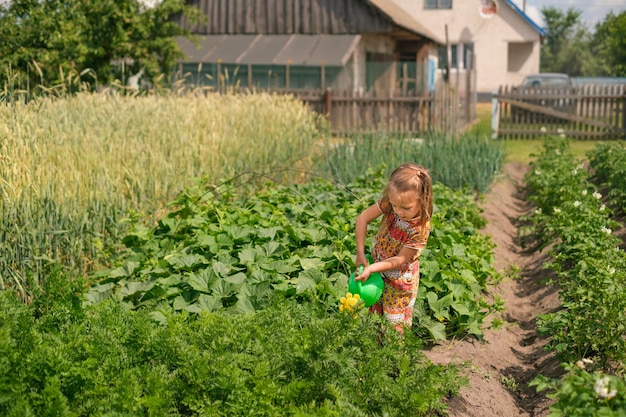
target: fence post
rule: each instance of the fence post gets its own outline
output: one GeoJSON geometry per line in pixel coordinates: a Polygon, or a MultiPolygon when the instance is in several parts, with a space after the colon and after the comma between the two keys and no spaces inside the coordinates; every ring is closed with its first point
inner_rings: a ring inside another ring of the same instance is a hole
{"type": "Polygon", "coordinates": [[[500,111],[500,107],[498,98],[497,93],[498,95],[498,90],[494,90],[492,93],[492,117],[491,121],[492,135],[492,139],[497,139],[498,135],[499,123],[500,111]]]}
{"type": "Polygon", "coordinates": [[[324,95],[325,105],[325,112],[326,116],[330,121],[331,119],[332,105],[332,96],[331,89],[327,88],[324,95]]]}

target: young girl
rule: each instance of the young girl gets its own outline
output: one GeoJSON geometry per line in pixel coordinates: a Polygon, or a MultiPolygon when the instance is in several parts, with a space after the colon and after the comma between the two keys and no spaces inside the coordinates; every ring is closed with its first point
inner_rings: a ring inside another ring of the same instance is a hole
{"type": "Polygon", "coordinates": [[[421,166],[409,163],[400,166],[393,171],[380,200],[363,211],[358,217],[356,223],[356,243],[357,251],[355,264],[358,272],[360,264],[364,266],[362,273],[356,276],[356,280],[367,280],[372,273],[381,272],[385,285],[381,299],[374,305],[370,307],[370,311],[383,315],[402,333],[404,326],[410,327],[412,323],[413,307],[416,299],[419,281],[419,258],[421,251],[425,248],[430,232],[430,221],[433,209],[433,196],[431,179],[427,170],[421,166]],[[364,249],[368,223],[383,215],[374,243],[372,254],[373,263],[368,265],[364,249]]]}

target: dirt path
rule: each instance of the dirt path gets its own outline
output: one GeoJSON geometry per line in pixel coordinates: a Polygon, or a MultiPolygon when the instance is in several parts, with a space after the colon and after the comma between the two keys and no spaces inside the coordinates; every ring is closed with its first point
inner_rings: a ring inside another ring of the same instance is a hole
{"type": "Polygon", "coordinates": [[[549,401],[526,384],[537,375],[557,376],[561,373],[557,359],[544,348],[546,339],[537,336],[535,319],[539,315],[558,308],[558,298],[556,290],[541,283],[547,272],[541,268],[547,258],[544,254],[523,250],[518,237],[519,216],[527,213],[531,208],[522,195],[523,176],[529,170],[527,165],[513,162],[504,165],[502,176],[486,196],[485,202],[481,206],[488,223],[483,232],[490,235],[496,245],[495,251],[496,269],[516,278],[505,278],[496,291],[505,302],[505,311],[501,314],[505,323],[499,330],[487,330],[483,341],[472,339],[450,341],[425,352],[434,363],[464,362],[471,361],[472,365],[468,373],[470,386],[461,391],[461,396],[451,400],[449,404],[449,417],[513,417],[518,416],[543,417],[548,414],[549,401]]]}

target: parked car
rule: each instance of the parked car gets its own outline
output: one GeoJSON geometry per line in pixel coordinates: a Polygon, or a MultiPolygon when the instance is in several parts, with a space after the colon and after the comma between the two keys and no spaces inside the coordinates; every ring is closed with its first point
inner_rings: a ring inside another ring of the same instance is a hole
{"type": "MultiPolygon", "coordinates": [[[[576,103],[573,96],[576,94],[574,85],[569,75],[562,73],[540,73],[527,75],[519,86],[513,89],[521,94],[520,101],[541,106],[570,114],[576,114],[576,103]]],[[[527,114],[528,112],[516,107],[512,108],[514,115],[527,114]]]]}
{"type": "Polygon", "coordinates": [[[521,87],[530,87],[534,88],[543,87],[569,87],[573,87],[573,83],[569,75],[562,73],[541,73],[528,75],[522,80],[521,87]]]}

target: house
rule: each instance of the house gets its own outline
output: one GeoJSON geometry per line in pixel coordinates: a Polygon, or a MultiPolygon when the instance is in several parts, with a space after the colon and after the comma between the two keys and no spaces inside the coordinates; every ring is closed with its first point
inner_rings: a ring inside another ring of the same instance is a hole
{"type": "Polygon", "coordinates": [[[448,46],[440,48],[438,63],[439,73],[445,72],[446,62],[449,66],[449,76],[451,81],[462,77],[467,68],[472,68],[468,52],[473,52],[476,73],[475,88],[479,96],[488,96],[501,85],[518,85],[526,75],[539,72],[540,64],[540,47],[545,34],[543,29],[534,22],[511,0],[395,0],[398,4],[410,12],[413,17],[428,27],[429,31],[439,38],[444,38],[448,46]]]}
{"type": "Polygon", "coordinates": [[[201,24],[193,24],[182,17],[178,23],[197,36],[197,45],[184,38],[177,39],[187,57],[180,64],[179,76],[191,83],[204,86],[216,86],[222,83],[234,86],[285,89],[330,89],[358,94],[375,93],[388,96],[396,92],[426,94],[433,90],[435,73],[433,65],[445,38],[425,25],[425,20],[418,20],[397,0],[188,0],[189,4],[196,6],[207,19],[201,24]]]}

